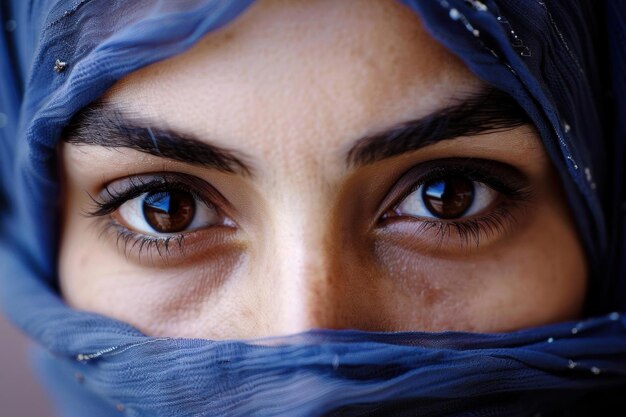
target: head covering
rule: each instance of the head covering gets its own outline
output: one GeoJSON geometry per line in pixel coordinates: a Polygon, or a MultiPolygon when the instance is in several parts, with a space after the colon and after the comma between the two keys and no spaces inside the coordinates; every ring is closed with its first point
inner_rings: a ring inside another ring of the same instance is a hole
{"type": "Polygon", "coordinates": [[[116,81],[139,68],[183,52],[208,33],[234,20],[253,0],[1,0],[0,5],[0,229],[0,300],[7,315],[37,343],[36,360],[40,375],[53,394],[62,416],[195,416],[442,415],[453,416],[604,415],[626,401],[626,316],[618,312],[626,310],[626,247],[623,230],[623,175],[626,135],[626,112],[626,81],[620,72],[626,65],[626,1],[608,2],[606,12],[598,2],[563,0],[406,0],[402,2],[420,16],[433,37],[459,56],[477,76],[514,97],[531,117],[560,176],[591,266],[587,319],[501,334],[445,333],[373,333],[345,330],[317,330],[291,336],[257,340],[225,341],[148,337],[127,324],[98,315],[70,310],[60,299],[56,283],[58,192],[56,149],[63,128],[75,113],[104,93],[116,81]]]}

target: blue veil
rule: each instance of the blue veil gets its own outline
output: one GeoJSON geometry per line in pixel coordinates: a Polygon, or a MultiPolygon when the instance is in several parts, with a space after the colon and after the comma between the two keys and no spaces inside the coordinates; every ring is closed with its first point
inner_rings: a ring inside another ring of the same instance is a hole
{"type": "Polygon", "coordinates": [[[432,35],[465,62],[482,79],[513,96],[530,115],[563,182],[590,263],[590,289],[585,320],[499,334],[445,333],[374,333],[346,330],[318,330],[291,336],[257,340],[219,341],[148,337],[127,324],[98,315],[70,310],[59,297],[56,277],[58,194],[56,144],[70,118],[126,74],[184,51],[208,33],[234,20],[253,0],[0,0],[0,255],[0,301],[8,316],[38,344],[35,359],[40,376],[56,399],[60,416],[272,416],[371,415],[446,416],[613,415],[608,412],[626,402],[626,291],[626,256],[623,170],[626,139],[626,78],[619,71],[626,67],[626,1],[605,2],[561,0],[404,0],[405,5],[419,15],[432,35]]]}

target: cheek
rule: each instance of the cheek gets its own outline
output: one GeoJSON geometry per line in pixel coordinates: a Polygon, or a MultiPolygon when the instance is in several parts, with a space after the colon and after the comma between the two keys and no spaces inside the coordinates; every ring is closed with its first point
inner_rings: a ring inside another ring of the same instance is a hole
{"type": "Polygon", "coordinates": [[[375,257],[382,268],[382,273],[393,284],[389,304],[395,307],[389,313],[403,329],[456,330],[486,332],[508,331],[576,318],[582,311],[586,289],[586,266],[583,252],[574,229],[566,213],[546,207],[536,213],[524,230],[477,254],[468,249],[467,255],[442,258],[420,255],[409,250],[380,243],[376,245],[375,257]]]}
{"type": "Polygon", "coordinates": [[[230,247],[216,248],[193,266],[186,265],[173,268],[139,265],[127,261],[115,244],[115,239],[98,238],[98,233],[92,233],[85,219],[75,216],[65,222],[59,257],[59,272],[61,291],[66,302],[74,308],[103,314],[128,323],[150,335],[202,336],[210,328],[217,329],[222,321],[219,315],[227,315],[233,308],[229,304],[234,298],[229,293],[229,277],[237,272],[245,257],[243,251],[230,247]],[[209,317],[212,324],[208,325],[209,317]]]}
{"type": "Polygon", "coordinates": [[[567,211],[539,214],[537,222],[524,237],[525,244],[508,254],[510,261],[494,265],[494,270],[499,269],[501,277],[512,277],[500,292],[499,303],[494,306],[492,311],[507,311],[502,320],[508,319],[512,328],[531,325],[536,325],[577,318],[582,312],[587,285],[587,267],[584,254],[573,225],[568,219],[567,211]]]}

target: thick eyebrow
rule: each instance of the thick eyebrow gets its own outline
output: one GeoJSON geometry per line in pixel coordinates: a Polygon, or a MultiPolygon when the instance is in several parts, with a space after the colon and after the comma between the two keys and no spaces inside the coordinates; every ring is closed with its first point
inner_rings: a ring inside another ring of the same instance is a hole
{"type": "MultiPolygon", "coordinates": [[[[440,141],[510,130],[531,122],[527,114],[511,96],[494,88],[486,88],[457,101],[453,104],[421,118],[402,123],[391,128],[359,139],[347,153],[346,162],[349,166],[358,167],[417,150],[440,141]]],[[[79,112],[66,127],[63,137],[66,142],[75,145],[94,145],[112,148],[129,148],[156,156],[215,169],[228,173],[252,176],[252,167],[241,153],[201,141],[194,137],[129,119],[120,111],[102,101],[96,101],[79,112]]]]}
{"type": "Polygon", "coordinates": [[[489,87],[470,95],[464,99],[457,100],[454,104],[421,118],[403,123],[391,129],[362,138],[348,151],[346,159],[349,166],[359,166],[373,163],[381,160],[417,150],[423,147],[445,140],[510,130],[531,123],[529,116],[511,96],[499,90],[489,87]]]}
{"type": "Polygon", "coordinates": [[[198,165],[231,174],[252,175],[252,168],[238,152],[199,140],[192,136],[170,130],[151,126],[147,123],[127,118],[123,113],[112,106],[102,101],[96,101],[76,114],[64,130],[63,137],[65,142],[75,145],[95,145],[110,148],[128,148],[156,156],[186,163],[198,165]]]}

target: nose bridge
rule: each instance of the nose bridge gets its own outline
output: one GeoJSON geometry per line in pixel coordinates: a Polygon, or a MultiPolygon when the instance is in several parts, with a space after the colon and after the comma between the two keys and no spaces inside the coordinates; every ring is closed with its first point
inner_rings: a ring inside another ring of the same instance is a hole
{"type": "Polygon", "coordinates": [[[288,214],[281,216],[274,229],[275,253],[270,254],[271,270],[271,280],[274,290],[270,302],[276,321],[270,325],[281,327],[273,330],[277,333],[294,333],[313,328],[333,328],[339,326],[338,319],[342,305],[341,301],[346,295],[340,277],[340,254],[333,242],[329,216],[319,207],[310,207],[300,211],[292,211],[288,214]]]}

